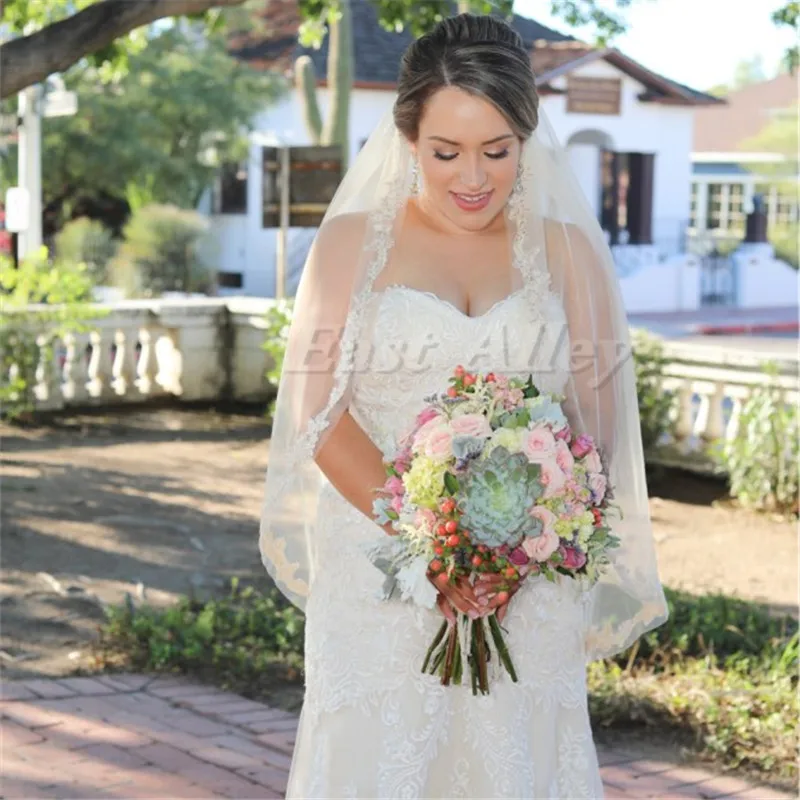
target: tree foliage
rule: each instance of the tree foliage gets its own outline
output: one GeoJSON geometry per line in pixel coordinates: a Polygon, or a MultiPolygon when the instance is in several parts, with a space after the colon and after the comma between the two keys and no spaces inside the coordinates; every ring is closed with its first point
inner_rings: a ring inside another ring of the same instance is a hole
{"type": "MultiPolygon", "coordinates": [[[[42,81],[49,73],[66,71],[71,65],[84,61],[103,71],[109,78],[117,76],[128,68],[131,57],[142,49],[146,42],[146,26],[160,19],[185,15],[204,22],[211,30],[235,29],[249,16],[244,9],[262,7],[271,0],[108,0],[5,0],[4,23],[11,38],[0,47],[0,98],[12,96],[26,86],[42,81]]],[[[456,9],[468,8],[477,13],[495,11],[510,13],[514,0],[369,0],[376,7],[381,24],[389,30],[409,29],[414,35],[420,35],[456,9]]],[[[637,0],[615,0],[611,6],[602,0],[548,0],[550,11],[571,26],[592,25],[600,44],[625,31],[624,10],[637,0]]],[[[338,0],[297,0],[305,22],[302,35],[306,41],[321,40],[327,22],[338,13],[338,0]]]]}
{"type": "MultiPolygon", "coordinates": [[[[183,21],[149,37],[144,48],[129,57],[128,71],[112,82],[104,81],[96,68],[82,63],[66,76],[67,87],[78,94],[79,114],[43,121],[43,197],[50,231],[71,217],[116,202],[133,209],[154,202],[194,208],[203,190],[210,184],[221,162],[241,160],[247,153],[246,133],[256,114],[281,94],[282,81],[228,56],[221,34],[206,35],[199,25],[183,21]]],[[[14,181],[16,146],[7,150],[7,179],[14,181]]]]}

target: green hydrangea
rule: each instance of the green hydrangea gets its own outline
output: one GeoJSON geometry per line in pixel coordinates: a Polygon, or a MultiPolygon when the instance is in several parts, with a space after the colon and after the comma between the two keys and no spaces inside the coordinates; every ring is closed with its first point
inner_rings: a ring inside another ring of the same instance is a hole
{"type": "Polygon", "coordinates": [[[570,536],[576,527],[574,520],[557,520],[554,526],[554,530],[559,537],[566,538],[570,536]]]}
{"type": "Polygon", "coordinates": [[[444,493],[444,476],[447,466],[443,463],[438,463],[425,456],[417,456],[413,461],[409,470],[403,474],[402,478],[409,500],[413,503],[424,508],[437,509],[439,500],[444,493]]]}
{"type": "Polygon", "coordinates": [[[471,532],[473,542],[491,547],[496,547],[506,544],[513,547],[526,535],[536,536],[539,531],[539,522],[527,513],[544,491],[539,479],[540,469],[538,465],[530,464],[523,453],[510,453],[505,447],[499,446],[494,448],[488,458],[473,462],[463,482],[459,505],[462,510],[461,524],[471,532]]]}
{"type": "Polygon", "coordinates": [[[503,448],[514,453],[521,449],[523,439],[527,431],[522,429],[501,428],[493,432],[492,436],[486,443],[482,456],[484,460],[489,458],[494,450],[498,448],[503,448]]]}

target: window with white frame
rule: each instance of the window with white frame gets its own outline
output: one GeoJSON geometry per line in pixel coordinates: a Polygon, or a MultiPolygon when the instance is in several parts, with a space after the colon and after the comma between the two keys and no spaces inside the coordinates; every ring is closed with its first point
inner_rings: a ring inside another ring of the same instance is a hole
{"type": "Polygon", "coordinates": [[[708,229],[716,229],[722,227],[723,184],[718,183],[708,183],[706,214],[706,225],[708,229]]]}
{"type": "Polygon", "coordinates": [[[745,225],[744,194],[744,185],[740,183],[733,183],[729,185],[728,193],[727,228],[744,229],[745,225]]]}
{"type": "Polygon", "coordinates": [[[690,211],[690,217],[689,224],[690,228],[697,228],[700,217],[698,213],[699,191],[699,183],[693,182],[691,186],[690,211]]]}

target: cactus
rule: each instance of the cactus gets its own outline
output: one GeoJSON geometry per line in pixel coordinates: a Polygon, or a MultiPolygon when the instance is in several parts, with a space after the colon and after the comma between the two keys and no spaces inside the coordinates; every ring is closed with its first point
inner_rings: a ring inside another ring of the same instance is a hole
{"type": "Polygon", "coordinates": [[[298,57],[295,63],[295,83],[298,94],[301,100],[305,124],[313,144],[318,145],[322,142],[322,121],[316,94],[316,75],[312,59],[306,55],[298,57]]]}
{"type": "Polygon", "coordinates": [[[353,60],[352,23],[350,0],[338,0],[336,10],[329,18],[329,41],[327,65],[328,86],[330,93],[330,105],[327,118],[323,126],[316,93],[316,77],[311,60],[308,56],[302,56],[295,62],[295,81],[303,109],[305,123],[314,144],[330,145],[337,144],[342,147],[342,157],[346,164],[349,152],[348,136],[349,128],[349,111],[353,77],[353,60]]]}

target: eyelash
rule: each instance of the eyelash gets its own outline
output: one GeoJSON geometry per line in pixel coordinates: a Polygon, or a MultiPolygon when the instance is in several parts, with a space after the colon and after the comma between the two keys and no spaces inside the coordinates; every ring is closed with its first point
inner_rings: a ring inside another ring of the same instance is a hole
{"type": "MultiPolygon", "coordinates": [[[[508,148],[498,153],[485,153],[484,155],[493,160],[500,160],[507,157],[509,154],[508,148]]],[[[446,155],[435,151],[433,156],[439,160],[448,162],[454,160],[458,154],[446,155]]]]}

